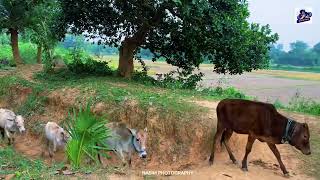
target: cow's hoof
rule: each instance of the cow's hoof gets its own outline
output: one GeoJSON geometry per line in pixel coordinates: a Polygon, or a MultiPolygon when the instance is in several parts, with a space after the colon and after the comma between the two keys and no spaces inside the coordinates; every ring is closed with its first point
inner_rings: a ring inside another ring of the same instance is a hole
{"type": "Polygon", "coordinates": [[[247,172],[249,170],[247,169],[249,168],[245,167],[240,168],[243,170],[241,171],[247,172]]]}
{"type": "Polygon", "coordinates": [[[210,166],[213,165],[214,158],[211,156],[209,158],[209,164],[210,166]]]}
{"type": "Polygon", "coordinates": [[[290,176],[288,172],[286,173],[284,173],[284,177],[289,178],[290,176]]]}
{"type": "Polygon", "coordinates": [[[233,164],[238,165],[238,162],[236,160],[231,162],[233,162],[233,164]]]}

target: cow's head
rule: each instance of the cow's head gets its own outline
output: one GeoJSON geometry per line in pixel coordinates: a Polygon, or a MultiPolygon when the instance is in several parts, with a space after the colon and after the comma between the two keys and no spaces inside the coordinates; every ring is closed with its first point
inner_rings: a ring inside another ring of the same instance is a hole
{"type": "Polygon", "coordinates": [[[17,129],[20,133],[25,133],[26,130],[24,126],[24,120],[22,116],[21,115],[17,115],[19,116],[16,116],[15,123],[15,125],[17,129]]]}
{"type": "Polygon", "coordinates": [[[134,129],[130,129],[131,132],[133,136],[133,144],[136,151],[138,152],[140,157],[142,158],[146,158],[147,156],[146,148],[147,136],[147,128],[143,129],[145,130],[139,130],[138,132],[134,129]]]}
{"type": "Polygon", "coordinates": [[[63,146],[68,142],[69,138],[70,138],[68,133],[62,128],[60,127],[57,133],[58,133],[57,136],[57,140],[59,144],[63,146]]]}
{"type": "Polygon", "coordinates": [[[311,153],[309,140],[310,136],[308,125],[305,123],[297,123],[292,135],[291,141],[291,145],[295,146],[298,149],[304,154],[306,155],[310,155],[311,153]]]}

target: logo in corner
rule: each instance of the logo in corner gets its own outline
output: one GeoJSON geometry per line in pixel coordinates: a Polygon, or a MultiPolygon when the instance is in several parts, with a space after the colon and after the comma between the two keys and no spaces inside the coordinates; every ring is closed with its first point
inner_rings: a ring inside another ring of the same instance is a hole
{"type": "Polygon", "coordinates": [[[297,23],[300,23],[310,21],[312,16],[312,12],[308,12],[304,9],[301,9],[299,12],[298,16],[297,17],[297,23]]]}

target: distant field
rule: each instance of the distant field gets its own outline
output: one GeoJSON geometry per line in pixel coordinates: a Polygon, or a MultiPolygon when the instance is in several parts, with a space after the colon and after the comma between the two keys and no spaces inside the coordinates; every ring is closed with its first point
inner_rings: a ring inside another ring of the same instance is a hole
{"type": "MultiPolygon", "coordinates": [[[[210,64],[201,64],[200,69],[205,75],[202,82],[200,84],[205,87],[214,87],[219,85],[235,87],[250,96],[256,97],[260,100],[273,102],[279,100],[284,103],[288,103],[293,96],[298,93],[302,96],[315,100],[320,101],[320,73],[302,72],[278,70],[261,70],[234,76],[219,74],[212,72],[214,66],[210,64]]],[[[157,73],[167,73],[175,69],[175,68],[163,62],[159,62],[145,61],[150,70],[149,71],[149,75],[154,75],[157,73]]],[[[108,61],[113,68],[117,68],[118,64],[118,56],[109,56],[102,59],[108,61]]],[[[136,69],[140,69],[141,65],[137,62],[135,62],[136,69]]]]}
{"type": "Polygon", "coordinates": [[[320,73],[302,72],[287,71],[281,70],[258,70],[260,71],[255,71],[252,73],[260,74],[264,74],[273,76],[278,77],[287,78],[298,79],[311,80],[320,81],[320,73]]]}
{"type": "Polygon", "coordinates": [[[277,70],[292,71],[303,72],[307,72],[320,73],[320,68],[319,66],[311,67],[301,67],[297,66],[283,65],[271,65],[270,69],[273,70],[277,70]]]}

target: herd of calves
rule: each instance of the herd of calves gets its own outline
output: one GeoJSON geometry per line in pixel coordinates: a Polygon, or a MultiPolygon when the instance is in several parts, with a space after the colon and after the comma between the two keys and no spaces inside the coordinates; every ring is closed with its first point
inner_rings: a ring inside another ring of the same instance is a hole
{"type": "MultiPolygon", "coordinates": [[[[141,130],[132,129],[128,128],[125,124],[112,122],[105,125],[111,129],[111,137],[107,138],[106,141],[110,150],[114,151],[121,159],[124,164],[128,163],[130,167],[131,163],[131,157],[134,152],[137,152],[142,159],[147,157],[146,147],[147,135],[147,129],[141,130]],[[127,154],[127,159],[125,158],[125,154],[127,154]]],[[[0,130],[2,138],[6,137],[8,140],[8,144],[11,145],[14,141],[14,134],[17,132],[21,134],[25,133],[24,120],[21,115],[17,115],[13,112],[11,110],[0,108],[0,130]]],[[[45,144],[48,149],[49,156],[52,157],[58,148],[65,148],[67,143],[70,138],[69,133],[64,129],[54,122],[47,122],[44,128],[44,134],[45,144]]],[[[45,148],[42,154],[43,156],[45,152],[45,148]]],[[[100,155],[98,160],[101,162],[100,155]]]]}
{"type": "MultiPolygon", "coordinates": [[[[243,170],[247,172],[247,158],[255,141],[266,142],[270,149],[274,154],[284,175],[288,176],[288,172],[282,161],[278,150],[275,144],[282,144],[287,143],[300,150],[303,154],[310,155],[311,153],[309,140],[310,136],[309,129],[307,123],[302,123],[295,121],[280,114],[272,104],[265,103],[254,101],[235,99],[225,99],[220,101],[217,107],[217,128],[213,140],[212,151],[209,160],[209,165],[213,164],[215,152],[218,146],[224,145],[232,162],[237,163],[235,156],[233,154],[228,142],[233,133],[244,134],[248,134],[248,139],[241,165],[243,170]]],[[[121,159],[123,163],[131,165],[131,157],[134,152],[138,153],[141,158],[147,158],[146,146],[147,140],[147,129],[141,130],[137,130],[129,128],[123,123],[117,123],[113,122],[105,125],[111,130],[111,137],[107,138],[106,142],[111,151],[114,151],[121,159]]],[[[26,131],[24,127],[24,120],[21,115],[17,115],[13,112],[7,109],[0,109],[0,131],[3,137],[7,137],[9,145],[14,141],[13,134],[16,132],[23,133],[26,131]]],[[[51,158],[58,147],[64,147],[70,138],[68,132],[54,122],[48,122],[44,127],[46,144],[49,154],[51,158]]]]}

